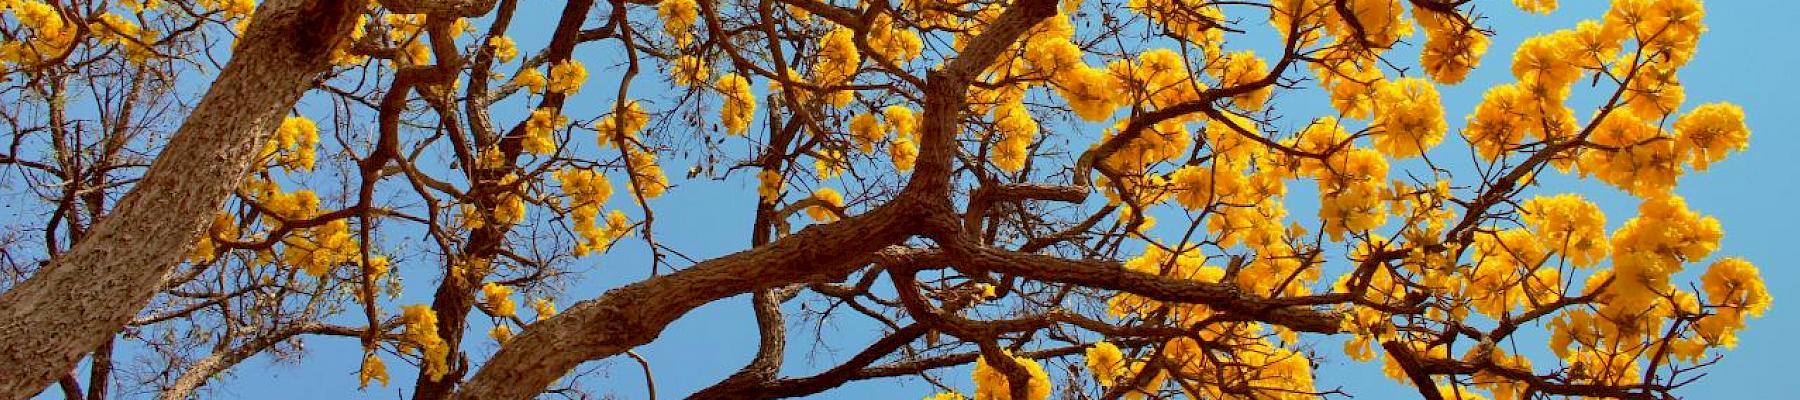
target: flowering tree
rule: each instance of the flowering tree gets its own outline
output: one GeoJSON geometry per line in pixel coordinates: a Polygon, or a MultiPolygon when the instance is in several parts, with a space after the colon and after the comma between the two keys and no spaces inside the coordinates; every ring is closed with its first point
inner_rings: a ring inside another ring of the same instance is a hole
{"type": "MultiPolygon", "coordinates": [[[[1490,88],[1454,133],[1437,89],[1460,82],[1485,59],[1491,30],[1473,2],[1436,0],[1100,1],[566,1],[556,22],[522,20],[519,0],[389,0],[373,5],[329,1],[57,4],[23,0],[6,5],[7,125],[13,128],[6,180],[32,182],[48,218],[14,222],[43,236],[39,255],[50,267],[15,265],[2,303],[14,314],[105,291],[61,291],[56,276],[102,271],[111,248],[134,248],[158,267],[108,285],[145,299],[100,307],[123,317],[88,322],[93,340],[63,347],[59,363],[36,363],[7,395],[29,396],[59,377],[64,393],[82,396],[73,363],[92,352],[87,394],[105,393],[115,367],[167,398],[183,398],[255,354],[293,355],[306,340],[360,340],[359,385],[410,385],[415,398],[522,398],[583,387],[569,373],[584,362],[630,354],[696,306],[750,293],[762,343],[749,363],[694,398],[788,397],[819,393],[851,381],[916,376],[972,363],[974,387],[939,386],[935,399],[1144,398],[1312,398],[1339,392],[1315,386],[1316,342],[1342,340],[1344,357],[1374,363],[1425,398],[1668,397],[1695,377],[1771,299],[1747,260],[1714,256],[1723,230],[1671,192],[1680,177],[1748,147],[1743,111],[1725,102],[1688,106],[1676,72],[1691,59],[1704,27],[1698,0],[1616,0],[1603,16],[1525,40],[1509,60],[1514,81],[1490,88]],[[686,186],[756,182],[754,226],[742,252],[692,261],[657,238],[684,233],[658,230],[659,196],[686,186]],[[312,27],[313,46],[272,50],[308,60],[274,81],[331,105],[289,112],[300,93],[259,103],[253,122],[213,132],[239,133],[232,157],[193,157],[191,135],[233,115],[213,97],[244,93],[232,72],[296,26],[312,27]],[[813,376],[782,376],[785,345],[795,341],[783,303],[826,303],[835,318],[867,318],[887,328],[851,357],[813,376]],[[558,311],[555,299],[622,240],[650,248],[649,277],[558,311]],[[1635,197],[1638,211],[1611,231],[1598,203],[1534,177],[1564,173],[1635,197]],[[218,72],[218,80],[165,144],[171,123],[154,110],[185,109],[176,75],[218,72]],[[185,181],[215,186],[165,225],[144,199],[185,181]],[[162,225],[167,240],[195,244],[143,246],[126,236],[83,235],[93,220],[130,230],[162,225]],[[1291,115],[1275,97],[1329,100],[1326,115],[1291,115]],[[155,351],[148,361],[121,363],[109,358],[115,340],[155,351]],[[476,340],[497,340],[499,352],[480,360],[465,349],[476,340]],[[546,38],[512,37],[522,24],[551,26],[546,38]],[[418,364],[417,376],[390,377],[390,362],[418,364]],[[402,290],[431,292],[430,303],[400,303],[402,290]],[[606,90],[610,101],[582,104],[570,96],[606,90]],[[213,54],[233,60],[219,71],[200,63],[213,54]],[[688,165],[687,178],[670,179],[663,165],[688,165]],[[610,52],[606,60],[575,56],[582,47],[610,52]],[[343,18],[299,11],[346,6],[343,18]],[[173,176],[197,163],[217,173],[173,176]]],[[[1550,13],[1555,1],[1515,0],[1524,11],[1550,13]]],[[[3,343],[40,343],[14,323],[3,343]]],[[[38,357],[15,344],[2,357],[38,357]]]]}

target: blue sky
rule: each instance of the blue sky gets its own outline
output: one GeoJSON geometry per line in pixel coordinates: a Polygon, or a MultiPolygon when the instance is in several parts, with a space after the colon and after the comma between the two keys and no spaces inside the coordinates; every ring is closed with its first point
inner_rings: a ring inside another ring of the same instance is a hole
{"type": "MultiPolygon", "coordinates": [[[[1731,101],[1744,107],[1753,133],[1750,150],[1682,179],[1678,193],[1686,197],[1693,209],[1718,218],[1728,232],[1717,256],[1742,256],[1758,264],[1777,302],[1770,312],[1741,333],[1739,346],[1682,393],[1692,398],[1780,398],[1800,390],[1800,385],[1784,367],[1800,357],[1800,347],[1780,339],[1800,326],[1800,313],[1788,303],[1800,289],[1790,237],[1800,223],[1792,206],[1800,196],[1800,167],[1792,157],[1800,142],[1787,128],[1800,125],[1800,109],[1789,101],[1800,86],[1800,57],[1778,47],[1800,34],[1793,17],[1800,14],[1800,2],[1761,0],[1715,0],[1707,3],[1707,31],[1694,61],[1680,73],[1688,93],[1684,109],[1707,102],[1731,101]]],[[[752,356],[757,342],[746,295],[706,305],[671,325],[657,341],[637,350],[651,361],[660,397],[682,397],[733,372],[752,356]]],[[[310,398],[394,398],[408,389],[413,372],[401,360],[388,359],[395,386],[356,391],[355,373],[361,353],[353,339],[309,339],[303,363],[273,363],[261,357],[245,362],[213,389],[219,398],[295,399],[310,398]]],[[[672,161],[665,167],[679,187],[651,203],[658,209],[658,239],[698,260],[740,250],[746,246],[756,179],[737,174],[722,182],[681,180],[685,166],[672,161]]],[[[1530,35],[1573,26],[1575,21],[1600,16],[1607,5],[1600,1],[1570,1],[1550,16],[1524,16],[1505,1],[1487,1],[1478,6],[1498,33],[1482,66],[1462,85],[1440,88],[1454,131],[1488,86],[1509,81],[1510,50],[1530,35]]],[[[856,351],[879,332],[864,320],[844,318],[817,327],[826,341],[817,345],[807,341],[791,342],[785,376],[809,375],[856,351]]],[[[1411,391],[1381,376],[1378,363],[1356,363],[1344,357],[1333,339],[1312,337],[1325,360],[1318,372],[1321,388],[1340,387],[1362,399],[1406,396],[1411,391]]],[[[606,289],[644,278],[650,271],[642,243],[628,240],[609,254],[583,262],[583,280],[559,301],[565,308],[575,300],[591,298],[606,289]]],[[[1541,193],[1577,192],[1589,195],[1607,210],[1610,228],[1619,226],[1638,202],[1596,181],[1545,175],[1541,193]]],[[[584,385],[598,394],[644,399],[641,371],[627,358],[590,363],[597,371],[584,385]]],[[[932,389],[918,380],[886,380],[848,385],[815,398],[917,399],[932,389]]],[[[601,46],[588,46],[577,52],[595,74],[570,106],[609,104],[618,77],[601,71],[610,54],[601,46]]],[[[433,277],[422,266],[402,267],[410,289],[396,304],[427,303],[433,277]]],[[[1327,108],[1315,96],[1300,93],[1278,97],[1274,106],[1296,116],[1322,115],[1327,108]]],[[[548,23],[514,24],[522,48],[538,49],[548,23]]],[[[484,359],[494,348],[478,325],[467,340],[473,359],[484,359]]],[[[668,98],[654,89],[666,86],[656,72],[649,71],[633,86],[642,96],[668,98]]],[[[553,21],[556,7],[527,7],[520,21],[553,21]]],[[[939,374],[968,392],[967,369],[952,369],[939,374]]],[[[501,107],[500,121],[521,119],[523,107],[501,107]]],[[[1310,216],[1305,200],[1296,199],[1289,212],[1297,216],[1310,216]]],[[[1449,138],[1441,151],[1464,152],[1461,140],[1449,138]]],[[[330,105],[314,97],[301,107],[321,109],[330,105]]],[[[803,302],[789,303],[790,316],[798,313],[803,302]]],[[[614,206],[626,206],[627,200],[615,195],[614,206]]],[[[1542,353],[1542,345],[1521,344],[1542,353]]]]}

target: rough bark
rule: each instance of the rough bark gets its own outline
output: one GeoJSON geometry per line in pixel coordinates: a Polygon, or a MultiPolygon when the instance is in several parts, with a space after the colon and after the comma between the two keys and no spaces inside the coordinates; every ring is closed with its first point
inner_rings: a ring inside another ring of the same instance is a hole
{"type": "Polygon", "coordinates": [[[906,237],[900,228],[908,212],[893,206],[826,226],[810,228],[765,246],[703,262],[684,270],[608,291],[597,299],[578,303],[564,313],[538,323],[513,338],[458,390],[458,399],[529,399],[582,362],[612,356],[654,340],[668,324],[700,305],[782,282],[831,281],[868,262],[867,256],[906,237]]]}
{"type": "Polygon", "coordinates": [[[270,0],[261,6],[234,51],[232,59],[139,182],[107,217],[94,225],[86,237],[25,282],[0,296],[0,366],[0,398],[19,399],[30,397],[72,369],[82,357],[120,330],[159,290],[165,276],[172,272],[250,167],[251,160],[285,114],[328,66],[330,49],[345,36],[365,0],[270,0]]]}
{"type": "MultiPolygon", "coordinates": [[[[612,290],[595,299],[578,303],[567,312],[537,324],[508,342],[456,394],[461,399],[530,399],[582,362],[609,357],[654,340],[668,324],[700,305],[753,290],[840,277],[868,263],[880,250],[914,235],[956,226],[948,192],[957,123],[966,108],[965,95],[972,78],[1029,28],[1055,14],[1055,0],[1027,0],[1014,4],[966,47],[960,56],[932,73],[924,89],[927,102],[921,124],[921,150],[913,176],[899,196],[867,213],[822,226],[815,226],[760,247],[702,262],[682,271],[612,290]]],[[[959,232],[932,232],[934,237],[955,237],[959,232]]]]}
{"type": "Polygon", "coordinates": [[[279,343],[300,335],[316,334],[349,337],[357,337],[363,335],[363,331],[359,329],[313,322],[293,326],[261,336],[235,347],[223,348],[196,361],[176,378],[173,384],[158,395],[158,399],[169,400],[177,400],[191,398],[195,391],[209,382],[215,376],[279,343]]]}
{"type": "MultiPolygon", "coordinates": [[[[413,400],[437,400],[449,397],[467,372],[468,366],[461,347],[471,312],[476,304],[475,292],[484,277],[466,279],[446,279],[436,289],[431,306],[438,319],[437,330],[447,344],[450,364],[449,373],[441,377],[435,377],[422,370],[415,378],[413,400]]],[[[581,27],[594,4],[595,0],[574,0],[565,3],[545,52],[551,64],[572,58],[581,27]]],[[[470,233],[464,249],[463,260],[491,260],[502,251],[511,226],[500,224],[489,224],[470,233]]],[[[525,123],[521,122],[500,138],[497,144],[505,159],[504,165],[515,165],[522,152],[525,123]]],[[[560,109],[568,98],[564,93],[547,93],[539,103],[538,108],[560,109]]],[[[471,194],[478,204],[489,208],[498,203],[498,192],[478,190],[471,194]]],[[[511,23],[511,4],[501,9],[491,32],[504,32],[511,23]]],[[[485,114],[474,106],[470,106],[469,118],[471,131],[484,132],[485,114]]],[[[474,179],[496,181],[509,171],[499,169],[478,169],[473,171],[474,179]]],[[[448,1],[424,1],[414,0],[407,3],[430,4],[467,4],[470,0],[448,1]]],[[[494,6],[494,1],[489,0],[480,5],[483,14],[494,6]]],[[[485,134],[478,134],[477,143],[487,139],[485,134]]],[[[434,44],[447,39],[434,36],[434,44]]],[[[391,8],[394,4],[382,3],[391,8]]]]}

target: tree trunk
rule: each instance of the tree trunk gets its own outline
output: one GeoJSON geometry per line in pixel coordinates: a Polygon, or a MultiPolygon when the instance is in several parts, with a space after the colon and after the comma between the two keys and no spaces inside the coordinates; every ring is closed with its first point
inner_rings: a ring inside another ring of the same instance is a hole
{"type": "Polygon", "coordinates": [[[173,270],[249,169],[251,160],[280,121],[329,64],[329,51],[348,31],[357,14],[365,8],[364,0],[271,0],[261,5],[225,68],[143,177],[108,216],[94,225],[85,237],[25,282],[0,296],[0,366],[0,399],[23,399],[34,395],[72,369],[82,357],[120,330],[161,288],[165,276],[173,270]]]}

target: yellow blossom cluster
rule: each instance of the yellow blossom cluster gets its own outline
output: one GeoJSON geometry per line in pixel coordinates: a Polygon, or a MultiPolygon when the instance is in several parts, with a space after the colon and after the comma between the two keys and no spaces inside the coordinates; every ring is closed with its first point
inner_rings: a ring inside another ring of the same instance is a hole
{"type": "Polygon", "coordinates": [[[548,154],[555,153],[558,148],[554,132],[569,124],[569,118],[561,114],[557,108],[537,108],[526,121],[523,132],[522,148],[527,152],[535,154],[548,154]]]}
{"type": "Polygon", "coordinates": [[[1697,107],[1680,117],[1673,125],[1678,150],[1691,154],[1692,167],[1697,170],[1706,170],[1711,163],[1722,159],[1730,152],[1747,150],[1750,133],[1744,122],[1744,114],[1740,107],[1727,103],[1709,103],[1697,107]]]}
{"type": "Polygon", "coordinates": [[[741,75],[735,74],[726,74],[716,81],[714,88],[723,96],[723,104],[720,110],[721,123],[725,126],[728,134],[736,136],[746,134],[756,111],[756,100],[751,92],[749,81],[741,75]]]}
{"type": "Polygon", "coordinates": [[[1488,36],[1463,21],[1459,16],[1429,10],[1422,7],[1415,7],[1412,12],[1415,18],[1423,28],[1427,38],[1421,51],[1420,64],[1433,81],[1445,84],[1455,84],[1461,82],[1471,70],[1480,64],[1480,59],[1486,52],[1489,42],[1488,36]]]}
{"type": "Polygon", "coordinates": [[[589,169],[567,168],[552,173],[569,200],[569,215],[572,221],[573,228],[583,239],[575,245],[574,252],[575,256],[583,256],[596,249],[604,249],[621,236],[607,227],[599,225],[598,217],[600,209],[605,205],[613,190],[603,173],[589,169]]]}
{"type": "Polygon", "coordinates": [[[1383,81],[1377,85],[1374,124],[1380,127],[1380,131],[1374,138],[1374,147],[1383,154],[1396,159],[1402,159],[1421,155],[1441,141],[1448,127],[1437,89],[1429,82],[1419,78],[1402,78],[1391,82],[1383,81]]]}
{"type": "Polygon", "coordinates": [[[488,39],[487,44],[494,57],[502,62],[509,62],[518,56],[519,51],[513,39],[507,36],[496,36],[488,39]]]}
{"type": "MultiPolygon", "coordinates": [[[[319,225],[303,229],[297,229],[281,239],[283,249],[281,261],[288,266],[300,269],[315,277],[325,275],[335,267],[360,263],[360,254],[357,242],[350,234],[348,222],[343,219],[335,219],[319,225]]],[[[249,179],[243,184],[245,191],[271,213],[264,215],[264,223],[276,226],[292,221],[308,220],[320,215],[320,200],[314,192],[309,190],[300,190],[290,193],[283,192],[276,183],[259,179],[249,179]]]]}
{"type": "MultiPolygon", "coordinates": [[[[1487,316],[1497,318],[1527,304],[1543,304],[1555,301],[1561,296],[1562,286],[1558,269],[1543,266],[1549,254],[1538,238],[1525,229],[1509,229],[1476,235],[1471,246],[1474,264],[1461,272],[1464,279],[1451,281],[1463,287],[1462,297],[1470,300],[1477,312],[1487,316]]],[[[1455,312],[1466,312],[1459,307],[1455,312]]]]}
{"type": "Polygon", "coordinates": [[[676,57],[670,70],[670,75],[674,83],[679,86],[688,87],[703,85],[710,79],[711,71],[705,60],[699,57],[690,55],[676,57]]]}
{"type": "Polygon", "coordinates": [[[223,249],[214,238],[219,238],[229,240],[238,238],[240,234],[235,217],[229,213],[217,212],[206,233],[201,236],[195,245],[190,251],[186,259],[189,262],[197,264],[208,264],[221,255],[223,249]]]}
{"type": "Polygon", "coordinates": [[[1551,252],[1561,254],[1572,265],[1578,267],[1588,267],[1596,265],[1607,256],[1610,248],[1605,231],[1605,216],[1597,205],[1575,194],[1562,194],[1548,197],[1535,197],[1524,202],[1521,206],[1523,220],[1529,225],[1543,248],[1551,252]]]}
{"type": "Polygon", "coordinates": [[[692,29],[698,17],[698,6],[695,0],[664,0],[658,5],[657,14],[663,22],[664,33],[674,40],[676,45],[684,47],[691,43],[693,36],[692,29]]]}
{"type": "Polygon", "coordinates": [[[833,209],[842,209],[845,203],[842,194],[831,188],[820,188],[813,193],[812,199],[824,204],[822,205],[813,205],[806,208],[805,213],[815,221],[826,222],[836,221],[838,218],[838,212],[833,209]]]}
{"type": "Polygon", "coordinates": [[[917,122],[914,112],[909,108],[902,106],[889,106],[882,110],[886,125],[895,132],[896,137],[890,141],[888,151],[892,162],[896,169],[902,171],[911,170],[915,163],[919,153],[917,122]]]}
{"type": "Polygon", "coordinates": [[[1728,257],[1715,261],[1701,277],[1701,287],[1712,306],[1713,314],[1699,320],[1696,327],[1701,338],[1708,343],[1714,343],[1728,348],[1736,346],[1735,332],[1743,328],[1746,316],[1761,316],[1769,307],[1772,299],[1756,267],[1742,258],[1728,257]]]}
{"type": "Polygon", "coordinates": [[[772,204],[779,200],[784,186],[783,176],[779,171],[765,169],[758,173],[758,181],[759,179],[758,192],[759,198],[763,203],[772,204]]]}
{"type": "Polygon", "coordinates": [[[580,90],[589,75],[581,61],[573,59],[568,59],[554,64],[551,68],[546,88],[550,93],[573,94],[580,90]]]}
{"type": "Polygon", "coordinates": [[[148,45],[159,41],[160,34],[157,30],[145,29],[117,14],[107,12],[100,15],[95,21],[88,24],[89,31],[102,43],[120,45],[125,51],[127,60],[141,64],[156,54],[148,45]]]}
{"type": "Polygon", "coordinates": [[[554,303],[548,299],[540,298],[531,302],[531,306],[537,315],[536,317],[539,321],[553,316],[558,312],[554,303]]]}
{"type": "Polygon", "coordinates": [[[1220,28],[1226,19],[1218,5],[1202,1],[1188,0],[1132,0],[1127,3],[1127,8],[1150,19],[1170,31],[1173,36],[1200,46],[1210,54],[1217,54],[1224,41],[1224,30],[1220,28]]]}
{"type": "MultiPolygon", "coordinates": [[[[1221,88],[1231,88],[1241,86],[1253,85],[1267,76],[1268,67],[1266,61],[1256,55],[1251,51],[1245,50],[1224,55],[1225,61],[1212,63],[1206,71],[1217,79],[1221,88]]],[[[1239,107],[1248,110],[1261,110],[1272,92],[1272,85],[1265,85],[1253,90],[1233,97],[1235,104],[1239,107]]]]}
{"type": "Polygon", "coordinates": [[[275,131],[270,140],[266,141],[258,157],[258,165],[265,165],[270,162],[291,172],[310,171],[315,167],[319,132],[317,127],[312,120],[301,116],[291,116],[285,118],[275,131]]]}
{"type": "Polygon", "coordinates": [[[993,366],[985,357],[979,358],[971,377],[976,385],[975,398],[997,400],[1043,400],[1048,398],[1052,389],[1049,376],[1042,366],[1034,359],[1008,355],[1012,359],[1005,361],[1014,363],[1028,374],[1027,388],[1024,399],[1014,399],[1007,375],[998,368],[993,366]]]}
{"type": "Polygon", "coordinates": [[[994,108],[994,130],[999,136],[998,142],[991,150],[991,157],[998,168],[1007,171],[1020,171],[1029,157],[1029,147],[1038,134],[1039,125],[1022,103],[1009,101],[994,108]]]}
{"type": "Polygon", "coordinates": [[[889,13],[880,13],[871,22],[868,37],[869,46],[880,57],[890,63],[901,64],[910,61],[919,57],[923,49],[923,42],[916,32],[894,22],[889,13]]]}
{"type": "Polygon", "coordinates": [[[523,87],[533,94],[541,93],[546,89],[548,82],[545,76],[540,70],[533,68],[529,68],[522,71],[512,79],[511,84],[519,87],[523,87]]]}
{"type": "Polygon", "coordinates": [[[448,371],[448,346],[437,331],[437,315],[428,305],[410,305],[403,307],[404,332],[402,336],[406,343],[405,349],[418,348],[422,354],[422,367],[433,381],[441,379],[448,371]]]}
{"type": "Polygon", "coordinates": [[[483,301],[486,305],[488,310],[498,317],[504,318],[508,318],[516,316],[516,304],[511,298],[513,291],[511,288],[496,282],[487,282],[481,288],[483,297],[483,301]]]}
{"type": "MultiPolygon", "coordinates": [[[[862,56],[855,46],[853,37],[854,33],[852,29],[840,26],[826,33],[820,40],[820,46],[813,69],[812,83],[822,87],[829,87],[847,84],[860,68],[862,61],[862,56]]],[[[854,98],[855,92],[847,90],[837,90],[827,94],[828,101],[835,107],[844,108],[854,98]]]]}
{"type": "Polygon", "coordinates": [[[488,333],[490,337],[494,339],[495,341],[503,344],[509,340],[513,335],[510,326],[504,323],[500,323],[491,328],[488,333]]]}
{"type": "Polygon", "coordinates": [[[366,354],[358,373],[359,383],[359,389],[366,388],[371,380],[379,381],[384,388],[388,385],[390,379],[385,366],[381,359],[371,352],[366,354]]]}
{"type": "Polygon", "coordinates": [[[872,153],[876,143],[886,138],[888,129],[886,125],[876,119],[875,115],[870,113],[861,113],[852,117],[849,127],[850,137],[859,150],[865,154],[872,153]]]}

